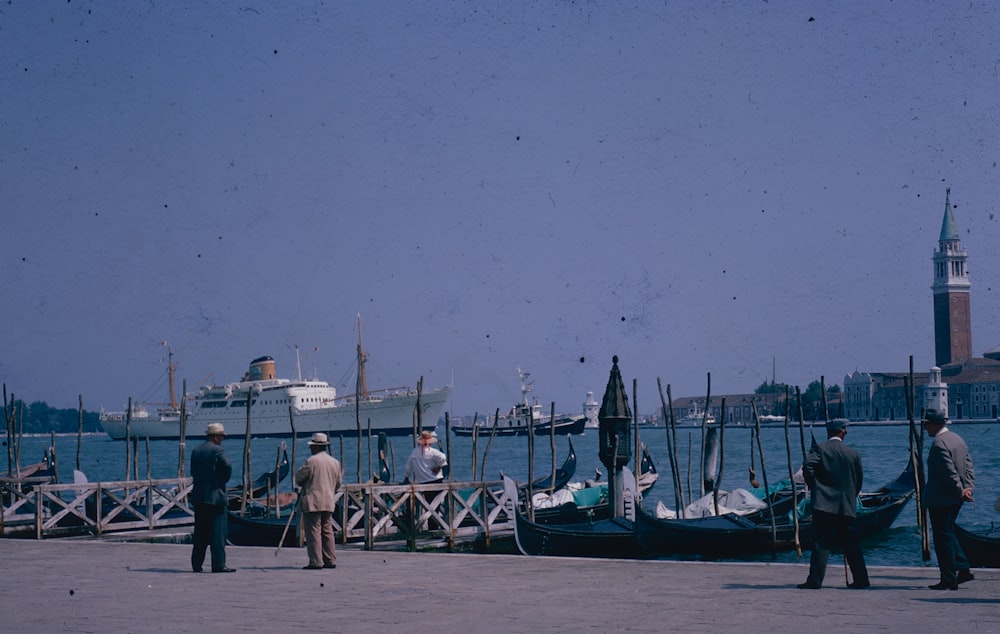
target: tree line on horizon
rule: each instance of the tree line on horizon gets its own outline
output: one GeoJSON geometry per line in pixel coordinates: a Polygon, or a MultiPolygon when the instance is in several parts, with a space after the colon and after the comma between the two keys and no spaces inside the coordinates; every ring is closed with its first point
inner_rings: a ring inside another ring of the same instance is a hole
{"type": "MultiPolygon", "coordinates": [[[[823,420],[828,412],[830,418],[835,418],[842,415],[842,399],[840,386],[835,384],[826,387],[826,396],[827,412],[824,412],[824,405],[823,384],[819,381],[812,381],[801,394],[801,402],[804,420],[812,421],[823,420]]],[[[789,395],[788,411],[790,419],[796,420],[798,415],[795,387],[782,383],[764,381],[753,393],[760,394],[776,395],[769,410],[761,413],[780,416],[785,414],[785,393],[789,395]]]]}
{"type": "MultiPolygon", "coordinates": [[[[80,410],[67,408],[61,409],[52,407],[43,401],[37,401],[27,404],[22,399],[3,403],[7,434],[72,433],[77,433],[80,429],[80,410]]],[[[82,411],[83,433],[103,432],[99,422],[99,412],[82,411]]]]}

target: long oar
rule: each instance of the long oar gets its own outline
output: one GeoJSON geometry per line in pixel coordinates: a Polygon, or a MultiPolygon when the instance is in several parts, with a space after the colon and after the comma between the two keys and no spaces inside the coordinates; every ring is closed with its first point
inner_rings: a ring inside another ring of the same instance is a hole
{"type": "Polygon", "coordinates": [[[289,518],[285,526],[280,540],[275,552],[275,556],[277,556],[284,542],[293,519],[298,512],[301,496],[296,501],[295,507],[289,515],[289,518]]]}

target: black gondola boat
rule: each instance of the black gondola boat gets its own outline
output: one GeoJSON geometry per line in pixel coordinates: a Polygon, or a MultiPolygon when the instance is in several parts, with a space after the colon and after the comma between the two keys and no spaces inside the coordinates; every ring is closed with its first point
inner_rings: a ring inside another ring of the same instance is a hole
{"type": "MultiPolygon", "coordinates": [[[[639,539],[645,551],[652,556],[678,555],[682,554],[709,557],[737,557],[743,555],[792,550],[796,547],[794,522],[791,516],[791,496],[786,494],[787,502],[774,506],[774,526],[766,509],[742,516],[731,513],[715,516],[686,519],[660,519],[638,508],[636,516],[636,528],[639,539]]],[[[855,521],[855,529],[861,540],[890,527],[915,492],[915,480],[912,467],[908,466],[895,480],[872,493],[862,493],[859,497],[861,507],[855,521]]],[[[799,519],[799,543],[804,546],[811,544],[811,519],[808,515],[799,519]]]]}
{"type": "MultiPolygon", "coordinates": [[[[570,523],[542,524],[528,520],[517,507],[517,487],[513,480],[504,475],[505,493],[508,506],[506,510],[515,518],[515,541],[520,552],[526,555],[551,556],[577,556],[615,558],[640,558],[643,552],[635,533],[632,519],[607,517],[603,519],[570,523]]],[[[634,502],[635,480],[630,471],[625,468],[626,476],[625,490],[626,514],[634,518],[634,502]]]]}
{"type": "Polygon", "coordinates": [[[976,568],[1000,568],[1000,527],[992,522],[988,528],[965,528],[959,525],[955,526],[956,536],[961,547],[969,561],[970,566],[976,568]]]}
{"type": "MultiPolygon", "coordinates": [[[[290,467],[287,450],[282,442],[282,456],[277,468],[258,476],[251,484],[248,499],[252,500],[267,495],[270,490],[274,488],[276,482],[281,482],[289,475],[290,467]]],[[[242,485],[226,489],[230,509],[237,509],[242,505],[243,489],[242,485]]]]}
{"type": "MultiPolygon", "coordinates": [[[[577,455],[571,439],[567,436],[567,440],[569,445],[569,451],[566,458],[561,466],[556,470],[554,484],[551,475],[541,477],[534,480],[532,484],[533,491],[540,491],[549,489],[556,490],[563,488],[572,479],[575,474],[577,463],[577,455]]],[[[518,486],[522,491],[528,488],[527,483],[518,486]]]]}
{"type": "Polygon", "coordinates": [[[252,511],[245,515],[230,510],[228,515],[229,531],[229,540],[232,544],[240,546],[264,546],[277,547],[284,533],[285,539],[281,545],[289,547],[297,546],[298,524],[298,516],[295,512],[295,506],[284,511],[284,516],[274,517],[267,517],[264,510],[255,507],[252,511]],[[288,529],[286,534],[286,525],[288,529]]]}
{"type": "MultiPolygon", "coordinates": [[[[567,524],[609,519],[611,514],[607,501],[607,482],[586,487],[574,494],[575,501],[556,506],[534,509],[534,521],[539,524],[567,524]],[[580,503],[579,498],[585,498],[587,503],[580,503]]],[[[641,456],[640,463],[641,472],[637,484],[637,489],[641,495],[645,495],[655,484],[658,478],[656,465],[646,445],[642,444],[640,451],[641,456]]]]}

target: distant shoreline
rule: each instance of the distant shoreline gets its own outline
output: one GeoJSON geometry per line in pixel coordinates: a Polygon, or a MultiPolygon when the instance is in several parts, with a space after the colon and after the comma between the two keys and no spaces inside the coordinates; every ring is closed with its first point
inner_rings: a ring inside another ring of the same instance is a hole
{"type": "MultiPolygon", "coordinates": [[[[865,426],[909,426],[909,421],[891,420],[893,421],[850,421],[848,425],[852,427],[865,426]]],[[[975,425],[1000,424],[1000,419],[962,419],[949,421],[949,425],[975,425]]],[[[761,428],[784,428],[784,423],[761,423],[761,428]]],[[[802,423],[806,427],[823,427],[826,423],[819,421],[802,423]]],[[[743,424],[727,424],[726,428],[750,428],[754,426],[743,424]]],[[[663,428],[664,424],[646,424],[639,424],[639,426],[649,428],[663,428]]],[[[677,425],[678,428],[698,429],[701,425],[677,425]]],[[[789,420],[789,427],[798,427],[799,422],[789,420]]],[[[915,424],[919,426],[922,422],[916,419],[915,424]]],[[[718,426],[714,424],[710,426],[718,426]]]]}

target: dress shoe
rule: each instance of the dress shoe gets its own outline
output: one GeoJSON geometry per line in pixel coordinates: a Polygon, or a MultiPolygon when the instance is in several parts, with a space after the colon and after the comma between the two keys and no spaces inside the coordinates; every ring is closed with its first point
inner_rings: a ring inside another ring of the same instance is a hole
{"type": "Polygon", "coordinates": [[[200,567],[195,567],[194,569],[193,567],[193,572],[197,573],[201,573],[203,569],[200,567]]]}
{"type": "Polygon", "coordinates": [[[212,572],[215,573],[231,573],[236,571],[236,569],[227,567],[223,567],[225,568],[217,569],[213,569],[212,572]]]}
{"type": "Polygon", "coordinates": [[[958,572],[957,579],[957,584],[961,584],[975,579],[974,575],[971,571],[967,570],[962,570],[958,572]]]}
{"type": "Polygon", "coordinates": [[[929,589],[936,590],[958,590],[958,583],[948,583],[943,581],[936,584],[928,585],[929,589]]]}
{"type": "Polygon", "coordinates": [[[812,582],[806,580],[806,582],[798,584],[796,587],[799,589],[820,589],[821,586],[812,582]]]}
{"type": "Polygon", "coordinates": [[[336,568],[336,564],[331,564],[324,564],[322,567],[326,569],[334,569],[336,568]]]}
{"type": "Polygon", "coordinates": [[[870,582],[865,582],[855,581],[848,584],[847,583],[847,587],[851,589],[867,589],[871,587],[870,582]]]}
{"type": "Polygon", "coordinates": [[[302,568],[305,570],[319,570],[323,569],[323,566],[317,565],[307,565],[302,568]]]}

